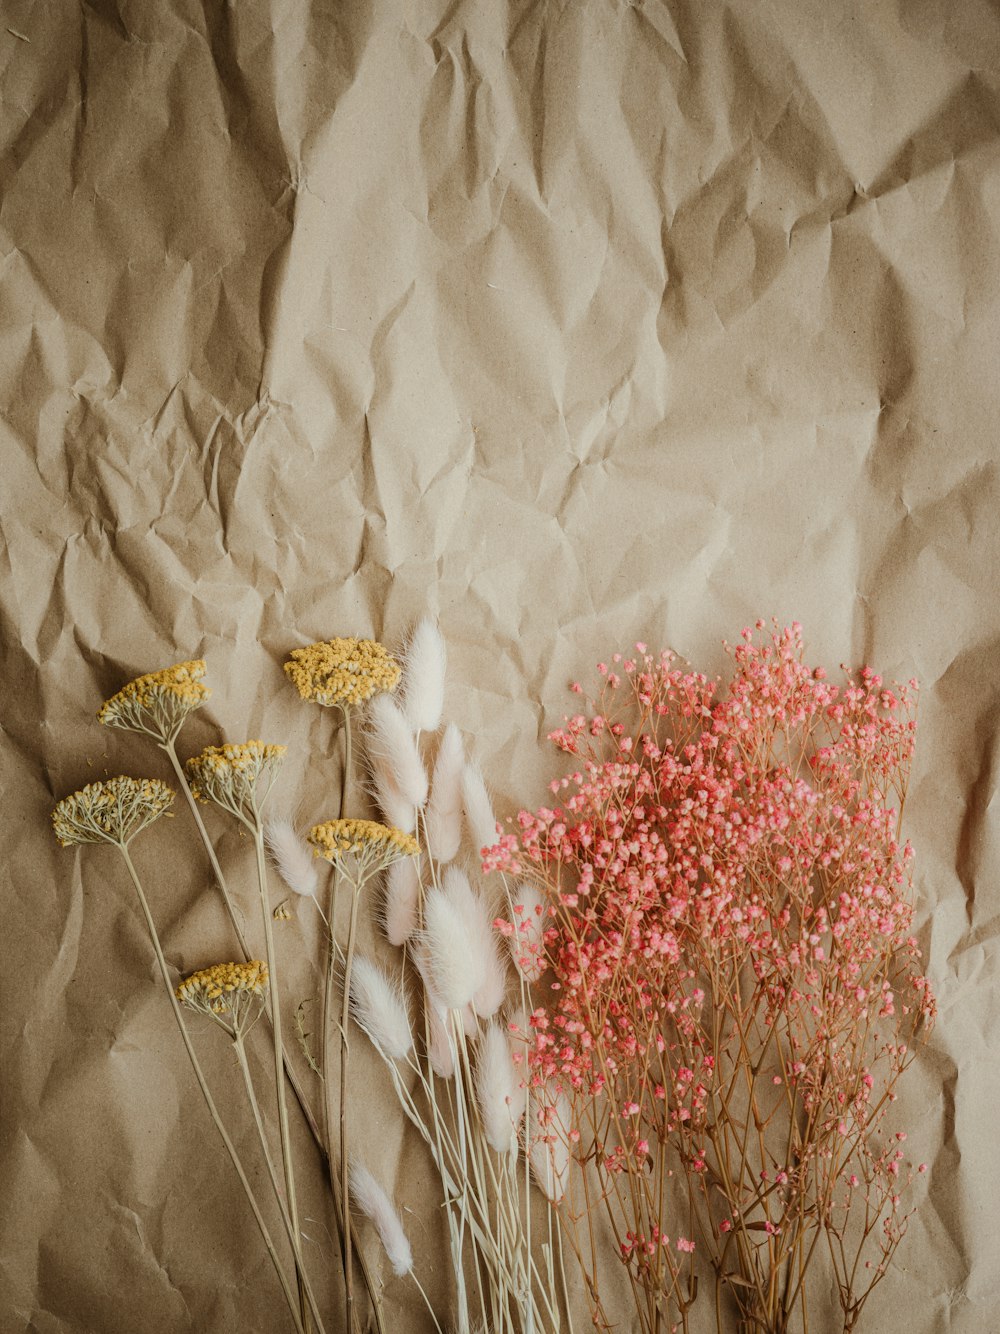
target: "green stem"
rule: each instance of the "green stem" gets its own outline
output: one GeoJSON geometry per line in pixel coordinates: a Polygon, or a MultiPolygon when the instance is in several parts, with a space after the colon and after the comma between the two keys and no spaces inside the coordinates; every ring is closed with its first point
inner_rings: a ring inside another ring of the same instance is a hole
{"type": "Polygon", "coordinates": [[[410,1275],[420,1294],[424,1301],[438,1334],[444,1334],[441,1326],[438,1321],[432,1306],[424,1289],[417,1278],[415,1271],[411,1268],[410,1275]]]}
{"type": "MultiPolygon", "coordinates": [[[[167,755],[190,808],[229,914],[231,922],[245,960],[252,958],[222,871],[185,773],[176,753],[174,740],[159,743],[167,755]]],[[[283,1051],[284,1070],[328,1173],[334,1198],[339,1237],[342,1245],[344,1221],[340,1192],[339,1168],[331,1155],[329,1137],[325,1141],[318,1122],[287,1052],[283,1051]]],[[[360,1247],[358,1253],[359,1262],[372,1305],[378,1334],[386,1334],[380,1301],[370,1267],[360,1247]]],[[[265,1009],[268,1021],[272,1022],[270,992],[265,996],[265,1009]]],[[[357,1230],[352,1220],[348,1219],[347,1224],[356,1242],[357,1230]]],[[[344,717],[349,731],[349,717],[344,717]]],[[[349,759],[350,745],[348,740],[347,750],[349,759]]]]}
{"type": "MultiPolygon", "coordinates": [[[[353,889],[350,920],[346,952],[340,1032],[340,1098],[339,1119],[340,1141],[341,1191],[342,1205],[345,1219],[350,1217],[349,1172],[349,1158],[347,1124],[347,1082],[349,1047],[347,1039],[349,1012],[350,987],[353,959],[358,906],[360,897],[360,885],[354,884],[353,889]]],[[[352,1238],[350,1229],[345,1229],[344,1250],[346,1293],[345,1299],[346,1331],[354,1331],[354,1304],[352,1264],[352,1238]]]]}
{"type": "Polygon", "coordinates": [[[302,1258],[296,1194],[283,1075],[283,1052],[279,993],[276,961],[267,889],[266,868],[262,828],[258,817],[254,824],[253,829],[257,860],[258,878],[270,982],[269,987],[275,999],[271,1008],[274,1063],[280,1140],[288,1209],[293,1231],[293,1242],[304,1322],[308,1325],[306,1296],[302,1280],[302,1258]]]}
{"type": "MultiPolygon", "coordinates": [[[[281,1189],[264,1128],[262,1116],[252,1080],[242,1034],[236,1034],[233,1040],[237,1057],[272,1187],[291,1246],[295,1249],[295,1237],[291,1221],[281,1189]]],[[[300,1272],[312,1315],[318,1330],[323,1334],[323,1325],[314,1293],[304,1268],[300,1272]]]]}
{"type": "Polygon", "coordinates": [[[187,1031],[162,950],[153,918],[142,886],[125,844],[116,844],[121,852],[138,896],[164,984],[169,996],[176,1021],[200,1088],[214,1122],[238,1175],[261,1233],[266,1248],[275,1268],[298,1334],[305,1334],[299,1310],[240,1159],[218,1112],[187,1031]]]}
{"type": "MultiPolygon", "coordinates": [[[[237,911],[195,799],[172,741],[159,744],[168,757],[191,811],[210,862],[216,881],[221,892],[244,960],[251,961],[252,956],[238,918],[237,911]]],[[[325,1156],[326,1152],[317,1121],[292,1064],[287,1055],[283,1052],[284,1071],[319,1150],[325,1156]]],[[[272,1022],[270,991],[264,1000],[268,1021],[272,1022]]]]}
{"type": "Polygon", "coordinates": [[[344,765],[340,804],[339,818],[344,819],[346,815],[348,793],[351,773],[352,753],[352,738],[349,708],[340,706],[342,717],[344,740],[344,765]]]}
{"type": "Polygon", "coordinates": [[[184,794],[209,858],[212,869],[245,957],[250,959],[244,935],[239,923],[236,908],[231,896],[214,848],[209,837],[196,800],[193,795],[185,773],[177,755],[173,739],[168,742],[161,743],[161,747],[167,755],[184,794]]]}
{"type": "MultiPolygon", "coordinates": [[[[331,1030],[331,1002],[335,959],[334,916],[336,893],[340,878],[340,867],[335,867],[330,899],[329,920],[329,944],[323,1004],[324,1067],[324,1113],[327,1165],[336,1208],[346,1288],[353,1289],[353,1254],[356,1253],[370,1301],[378,1334],[386,1334],[380,1297],[363,1250],[358,1243],[357,1230],[349,1212],[349,1197],[344,1194],[343,1185],[347,1175],[347,1164],[343,1154],[338,1165],[333,1149],[333,1096],[329,1051],[331,1030]]],[[[344,766],[342,778],[339,817],[345,818],[349,792],[352,751],[350,711],[347,707],[337,706],[341,711],[344,736],[344,766]]],[[[345,1095],[342,1082],[341,1093],[342,1106],[345,1095]]]]}

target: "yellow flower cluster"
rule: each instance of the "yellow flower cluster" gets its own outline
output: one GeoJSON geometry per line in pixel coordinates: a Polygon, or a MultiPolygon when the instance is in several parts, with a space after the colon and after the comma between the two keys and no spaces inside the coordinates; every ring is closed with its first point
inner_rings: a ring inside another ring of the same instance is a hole
{"type": "Polygon", "coordinates": [[[220,963],[198,971],[186,978],[176,990],[177,999],[194,1010],[210,1010],[217,1015],[231,1009],[234,998],[233,992],[263,997],[268,983],[268,969],[264,962],[255,960],[245,963],[220,963]]]}
{"type": "Polygon", "coordinates": [[[378,641],[353,638],[335,638],[292,651],[283,668],[302,698],[326,706],[338,705],[345,708],[363,703],[379,691],[392,692],[400,679],[400,666],[378,641]]]}
{"type": "Polygon", "coordinates": [[[188,713],[200,706],[211,693],[201,682],[206,670],[205,660],[192,660],[141,676],[131,681],[104,703],[97,716],[102,724],[150,734],[158,740],[170,741],[175,737],[188,713]]]}
{"type": "Polygon", "coordinates": [[[174,793],[167,785],[156,779],[138,779],[126,776],[118,777],[90,784],[60,801],[52,812],[52,821],[56,839],[65,846],[103,841],[124,846],[139,832],[166,811],[173,801],[174,793]]]}
{"type": "Polygon", "coordinates": [[[199,756],[189,759],[186,764],[194,795],[202,801],[214,801],[241,817],[257,811],[265,798],[287,748],[253,740],[240,744],[228,743],[218,747],[208,747],[199,756]],[[263,778],[265,784],[259,792],[258,785],[263,778]]]}
{"type": "Polygon", "coordinates": [[[394,854],[393,858],[417,855],[420,850],[418,842],[413,836],[378,822],[360,819],[337,819],[314,826],[308,835],[317,855],[333,861],[343,854],[365,852],[371,850],[390,851],[394,854]]]}

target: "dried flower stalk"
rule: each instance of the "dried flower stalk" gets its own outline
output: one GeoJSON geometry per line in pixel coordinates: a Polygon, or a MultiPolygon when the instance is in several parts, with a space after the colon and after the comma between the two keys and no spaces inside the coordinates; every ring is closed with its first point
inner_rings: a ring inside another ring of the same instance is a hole
{"type": "MultiPolygon", "coordinates": [[[[279,1280],[298,1334],[306,1334],[300,1311],[241,1160],[220,1116],[187,1031],[148,901],[128,849],[128,844],[140,832],[166,811],[173,798],[171,790],[157,780],[121,777],[89,785],[59,802],[52,815],[56,836],[63,846],[103,842],[116,847],[123,859],[137,894],[158,965],[186,1051],[210,1114],[238,1175],[279,1280]]],[[[191,992],[207,992],[210,988],[196,984],[191,992]]]]}

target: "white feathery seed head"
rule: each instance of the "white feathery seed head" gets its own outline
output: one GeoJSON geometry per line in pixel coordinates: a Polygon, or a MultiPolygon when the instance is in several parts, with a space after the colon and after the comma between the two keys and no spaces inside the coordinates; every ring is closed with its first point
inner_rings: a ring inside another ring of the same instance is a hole
{"type": "Polygon", "coordinates": [[[404,833],[413,834],[416,828],[416,808],[391,784],[386,776],[373,766],[371,777],[370,790],[386,823],[404,833]]]}
{"type": "Polygon", "coordinates": [[[506,971],[499,952],[497,935],[492,926],[492,919],[488,905],[472,888],[466,874],[455,866],[448,866],[443,873],[442,887],[444,894],[460,916],[466,930],[469,950],[474,957],[475,965],[480,981],[472,997],[472,1004],[479,1017],[489,1017],[496,1013],[505,998],[506,990],[506,971]]]}
{"type": "Polygon", "coordinates": [[[531,1169],[537,1185],[552,1203],[558,1204],[564,1195],[568,1181],[570,1154],[569,1150],[570,1106],[565,1094],[546,1087],[532,1093],[529,1102],[529,1114],[526,1130],[529,1140],[528,1152],[531,1169]]]}
{"type": "Polygon", "coordinates": [[[537,981],[545,969],[543,939],[547,924],[545,904],[538,889],[527,881],[520,881],[510,894],[511,923],[515,929],[508,939],[512,959],[519,972],[529,982],[537,981]]]}
{"type": "Polygon", "coordinates": [[[386,936],[391,944],[398,947],[404,944],[417,928],[420,885],[420,876],[418,858],[406,857],[391,864],[388,869],[382,916],[386,936]]]}
{"type": "Polygon", "coordinates": [[[388,1195],[366,1166],[355,1159],[350,1163],[350,1193],[352,1202],[370,1219],[375,1226],[394,1272],[398,1277],[409,1273],[413,1266],[412,1251],[399,1214],[388,1195]]]}
{"type": "Polygon", "coordinates": [[[412,1046],[412,1035],[406,1001],[400,989],[376,964],[360,956],[354,960],[350,984],[350,1004],[355,1020],[381,1052],[393,1060],[404,1060],[412,1046]]]}
{"type": "Polygon", "coordinates": [[[479,1038],[480,1028],[475,1009],[472,1004],[468,1004],[461,1012],[461,1017],[464,1033],[471,1039],[479,1038]]]}
{"type": "Polygon", "coordinates": [[[456,726],[449,723],[442,737],[433,771],[430,789],[430,795],[425,814],[425,832],[427,848],[430,855],[441,864],[450,862],[457,853],[461,842],[462,822],[462,774],[464,763],[463,745],[461,735],[456,726]]]}
{"type": "Polygon", "coordinates": [[[451,1079],[455,1069],[455,1049],[448,1026],[448,1012],[434,992],[426,947],[422,939],[418,939],[411,952],[411,956],[424,983],[425,992],[424,1003],[428,1034],[427,1056],[435,1074],[444,1079],[451,1079]]]}
{"type": "Polygon", "coordinates": [[[424,904],[424,929],[422,933],[429,981],[432,989],[445,1008],[461,1010],[472,1001],[485,980],[481,952],[476,949],[464,914],[443,889],[433,888],[427,894],[424,904]]]}
{"type": "Polygon", "coordinates": [[[498,837],[496,830],[496,819],[481,771],[476,763],[470,761],[464,765],[462,773],[462,801],[465,818],[477,853],[484,847],[494,845],[498,837]]]}
{"type": "Polygon", "coordinates": [[[426,800],[428,789],[427,775],[413,736],[403,712],[388,694],[381,693],[374,696],[367,709],[367,752],[376,776],[395,789],[408,805],[421,808],[426,800]]]}
{"type": "Polygon", "coordinates": [[[274,864],[283,882],[295,893],[307,897],[314,897],[318,888],[319,880],[315,858],[309,845],[299,835],[288,818],[274,816],[267,819],[264,826],[264,838],[274,864]]]}
{"type": "Polygon", "coordinates": [[[404,654],[403,689],[403,705],[407,722],[414,733],[436,731],[440,724],[443,711],[446,658],[445,644],[437,625],[429,618],[424,618],[417,626],[410,639],[404,654]]]}
{"type": "Polygon", "coordinates": [[[517,1154],[517,1137],[516,1128],[524,1109],[524,1099],[519,1087],[519,1080],[511,1056],[507,1036],[497,1024],[490,1023],[479,1043],[476,1073],[476,1093],[487,1143],[499,1153],[517,1154]]]}
{"type": "Polygon", "coordinates": [[[435,1074],[440,1078],[449,1079],[453,1076],[455,1068],[455,1047],[447,1024],[447,1012],[436,1000],[431,992],[426,992],[426,1010],[428,1022],[428,1058],[435,1074]]]}

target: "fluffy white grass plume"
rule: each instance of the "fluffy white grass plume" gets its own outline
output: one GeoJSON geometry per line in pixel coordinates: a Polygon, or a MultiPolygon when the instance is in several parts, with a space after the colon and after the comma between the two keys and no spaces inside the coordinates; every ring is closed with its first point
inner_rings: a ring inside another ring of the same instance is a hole
{"type": "Polygon", "coordinates": [[[446,1020],[447,1012],[435,999],[432,992],[426,991],[426,1010],[428,1025],[428,1058],[435,1074],[444,1079],[449,1079],[453,1076],[455,1068],[455,1050],[446,1020]]]}
{"type": "Polygon", "coordinates": [[[401,1276],[409,1273],[413,1266],[412,1251],[398,1212],[386,1192],[367,1168],[356,1160],[350,1163],[350,1188],[351,1200],[374,1224],[395,1274],[401,1276]]]}
{"type": "Polygon", "coordinates": [[[315,897],[319,881],[315,858],[309,845],[298,834],[290,821],[282,817],[272,817],[265,822],[264,831],[265,842],[280,876],[286,885],[297,894],[308,897],[315,897]]]}
{"type": "Polygon", "coordinates": [[[379,967],[367,959],[360,957],[354,961],[350,985],[350,1005],[356,1021],[380,1050],[394,1060],[404,1060],[412,1046],[412,1033],[405,999],[398,986],[387,977],[379,967]]]}
{"type": "Polygon", "coordinates": [[[570,1105],[564,1093],[556,1093],[547,1087],[533,1093],[530,1099],[530,1111],[526,1131],[530,1139],[528,1148],[530,1165],[537,1185],[552,1203],[558,1204],[565,1193],[568,1180],[570,1154],[569,1149],[570,1105]]]}
{"type": "Polygon", "coordinates": [[[416,807],[405,798],[378,769],[373,769],[370,790],[386,822],[404,833],[413,834],[416,828],[416,807]]]}
{"type": "Polygon", "coordinates": [[[375,696],[370,703],[367,716],[367,748],[376,776],[393,788],[408,805],[419,808],[426,802],[428,787],[427,775],[414,739],[402,710],[388,694],[383,693],[375,696]]]}
{"type": "Polygon", "coordinates": [[[465,817],[477,853],[484,847],[493,845],[497,842],[496,819],[481,771],[474,762],[467,762],[463,768],[462,777],[462,801],[465,817]]]}
{"type": "Polygon", "coordinates": [[[417,625],[404,654],[403,697],[406,720],[414,733],[436,731],[442,719],[446,665],[446,651],[444,641],[436,624],[426,617],[417,625]]]}
{"type": "Polygon", "coordinates": [[[449,724],[442,737],[433,771],[430,789],[430,797],[425,814],[425,830],[428,853],[442,864],[449,862],[456,856],[460,845],[462,828],[462,774],[464,763],[462,736],[454,724],[449,724]]]}
{"type": "Polygon", "coordinates": [[[511,894],[511,923],[515,930],[508,938],[510,949],[514,964],[525,979],[530,982],[537,981],[545,969],[543,939],[546,926],[545,905],[539,890],[530,883],[521,881],[517,884],[511,894]]]}
{"type": "Polygon", "coordinates": [[[455,1071],[455,1051],[447,1024],[447,1011],[435,994],[431,978],[427,951],[423,941],[418,940],[412,951],[412,957],[424,983],[425,991],[425,1013],[427,1024],[427,1055],[435,1074],[444,1079],[450,1079],[455,1071]]]}
{"type": "Polygon", "coordinates": [[[485,982],[482,953],[476,949],[463,912],[443,889],[435,888],[429,891],[425,899],[423,940],[428,980],[433,991],[446,1009],[461,1010],[472,1001],[485,982]]]}
{"type": "Polygon", "coordinates": [[[482,1017],[489,1017],[496,1013],[505,998],[506,986],[506,974],[497,946],[497,936],[492,927],[492,917],[486,903],[472,888],[466,875],[458,867],[450,866],[445,869],[442,884],[443,892],[463,921],[467,937],[467,948],[473,958],[480,980],[471,998],[476,1013],[482,1017]]]}
{"type": "Polygon", "coordinates": [[[497,1024],[489,1024],[479,1044],[476,1074],[476,1093],[487,1142],[496,1152],[516,1155],[517,1149],[516,1125],[524,1108],[524,1099],[519,1088],[519,1081],[511,1056],[507,1036],[497,1024]]]}
{"type": "Polygon", "coordinates": [[[388,870],[383,909],[383,923],[386,936],[391,944],[398,947],[404,944],[417,928],[420,881],[418,859],[411,857],[406,857],[391,864],[388,870]]]}
{"type": "Polygon", "coordinates": [[[478,1037],[480,1032],[480,1028],[474,1007],[470,1004],[465,1007],[461,1012],[461,1017],[464,1031],[467,1036],[474,1039],[478,1037]]]}

